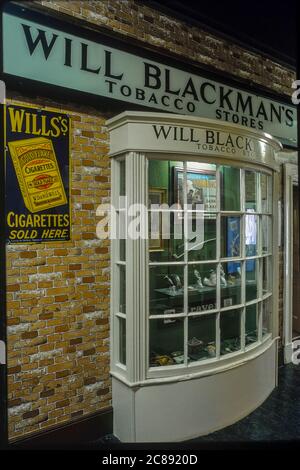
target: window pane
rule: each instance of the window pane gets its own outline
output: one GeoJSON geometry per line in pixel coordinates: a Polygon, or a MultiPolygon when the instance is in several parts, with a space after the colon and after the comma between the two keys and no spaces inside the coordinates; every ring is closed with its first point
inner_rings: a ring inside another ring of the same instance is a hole
{"type": "Polygon", "coordinates": [[[183,321],[180,319],[163,319],[153,320],[150,320],[150,336],[149,340],[150,350],[150,367],[161,366],[168,366],[184,363],[183,328],[183,321]]]}
{"type": "Polygon", "coordinates": [[[262,244],[262,254],[267,254],[272,252],[271,238],[272,236],[271,230],[272,226],[272,221],[271,216],[268,216],[265,215],[261,216],[261,222],[262,226],[261,230],[262,244]]]}
{"type": "Polygon", "coordinates": [[[265,257],[263,258],[262,259],[262,278],[263,276],[262,285],[263,295],[267,293],[272,291],[271,286],[271,258],[269,257],[265,257]]]}
{"type": "Polygon", "coordinates": [[[211,310],[216,308],[216,264],[201,264],[199,265],[189,265],[188,278],[188,312],[197,312],[211,310]]]}
{"type": "Polygon", "coordinates": [[[119,192],[120,196],[125,196],[126,192],[126,181],[125,164],[125,160],[121,160],[119,163],[119,192]]]}
{"type": "Polygon", "coordinates": [[[245,209],[246,211],[250,209],[250,210],[257,211],[257,173],[253,171],[245,171],[245,209]]]}
{"type": "Polygon", "coordinates": [[[261,195],[261,211],[266,213],[271,212],[271,205],[272,201],[271,192],[271,187],[272,181],[270,176],[265,174],[266,173],[261,173],[260,177],[261,195]]]}
{"type": "Polygon", "coordinates": [[[198,317],[189,317],[188,336],[188,357],[190,362],[202,360],[211,358],[216,356],[216,318],[214,314],[210,315],[205,315],[198,317]]]}
{"type": "Polygon", "coordinates": [[[241,262],[228,262],[226,263],[222,263],[220,270],[221,297],[221,308],[239,304],[241,303],[241,262]]]}
{"type": "Polygon", "coordinates": [[[240,169],[232,167],[226,166],[220,166],[221,188],[221,210],[226,211],[240,211],[240,169]]]}
{"type": "Polygon", "coordinates": [[[184,219],[183,212],[165,211],[167,212],[149,211],[149,253],[150,261],[155,262],[180,261],[184,261],[184,219]]]}
{"type": "Polygon", "coordinates": [[[212,213],[201,213],[189,212],[187,215],[187,241],[188,257],[189,261],[208,260],[212,260],[216,259],[216,215],[212,213]]]}
{"type": "Polygon", "coordinates": [[[187,162],[187,180],[186,197],[189,210],[195,210],[216,211],[216,165],[204,163],[192,162],[187,162]]]}
{"type": "Polygon", "coordinates": [[[255,342],[258,340],[258,333],[257,324],[258,326],[257,317],[257,310],[258,306],[257,304],[253,304],[251,305],[246,307],[246,313],[245,334],[245,344],[246,346],[255,342]]]}
{"type": "Polygon", "coordinates": [[[246,270],[246,302],[256,299],[258,296],[258,277],[259,269],[258,271],[259,264],[258,260],[252,259],[245,262],[246,270]]]}
{"type": "Polygon", "coordinates": [[[126,322],[124,318],[122,318],[118,317],[119,331],[119,362],[122,364],[126,365],[126,322]]]}
{"type": "Polygon", "coordinates": [[[182,313],[184,310],[184,291],[183,287],[184,283],[184,272],[182,266],[149,266],[150,284],[150,303],[149,307],[151,315],[159,314],[170,315],[176,313],[182,313]]]}
{"type": "Polygon", "coordinates": [[[221,258],[230,257],[235,257],[240,256],[240,217],[222,216],[221,219],[221,258]]]}
{"type": "Polygon", "coordinates": [[[126,212],[122,210],[116,212],[117,236],[118,241],[119,239],[119,261],[125,261],[126,259],[126,212]]]}
{"type": "Polygon", "coordinates": [[[165,204],[171,206],[176,203],[180,203],[183,209],[184,200],[183,195],[183,163],[176,161],[157,160],[149,159],[148,174],[148,199],[149,205],[154,204],[158,205],[165,204]]]}
{"type": "Polygon", "coordinates": [[[117,310],[121,313],[126,313],[126,270],[125,266],[120,265],[122,266],[118,266],[119,278],[119,310],[117,310]]]}
{"type": "Polygon", "coordinates": [[[240,342],[241,310],[239,309],[237,310],[233,310],[221,312],[220,317],[221,346],[220,354],[223,355],[234,352],[240,349],[240,342]]]}
{"type": "Polygon", "coordinates": [[[251,214],[246,214],[245,217],[245,231],[246,257],[255,256],[258,254],[258,216],[251,214]]]}
{"type": "Polygon", "coordinates": [[[272,319],[271,312],[272,305],[271,302],[271,298],[266,299],[268,300],[263,301],[262,306],[262,335],[264,336],[272,332],[271,317],[272,319]]]}
{"type": "Polygon", "coordinates": [[[126,246],[125,241],[124,239],[120,239],[119,242],[120,246],[119,244],[120,256],[120,261],[125,261],[126,259],[126,246]]]}
{"type": "MultiPolygon", "coordinates": [[[[245,315],[245,346],[258,342],[258,324],[264,335],[271,330],[270,300],[241,307],[241,303],[256,301],[261,293],[265,294],[271,292],[271,256],[260,256],[272,253],[272,219],[270,214],[272,201],[272,178],[267,174],[223,165],[219,167],[220,175],[220,188],[216,188],[216,166],[207,163],[149,160],[149,190],[148,205],[153,207],[149,214],[149,258],[152,263],[164,263],[168,265],[149,266],[149,315],[163,315],[163,318],[150,318],[149,332],[150,362],[151,367],[172,366],[185,364],[184,352],[187,346],[189,363],[216,357],[216,318],[220,317],[220,352],[222,356],[241,350],[241,322],[245,315]],[[217,272],[220,272],[220,298],[217,298],[217,272]],[[217,194],[221,210],[230,213],[217,215],[217,194]],[[221,309],[219,314],[209,312],[216,309],[218,305],[221,309]],[[233,212],[242,210],[246,213],[237,215],[233,212]],[[218,264],[216,254],[220,255],[222,262],[218,264]],[[240,195],[240,187],[244,188],[244,194],[240,195]],[[241,209],[241,200],[246,203],[241,209]],[[220,232],[216,233],[219,222],[220,232]],[[173,314],[181,314],[177,319],[173,314]],[[241,174],[244,178],[241,185],[241,174]],[[241,247],[241,241],[246,245],[241,247]],[[240,260],[243,255],[246,259],[240,260]]],[[[125,246],[120,245],[120,260],[125,259],[125,246]]]]}

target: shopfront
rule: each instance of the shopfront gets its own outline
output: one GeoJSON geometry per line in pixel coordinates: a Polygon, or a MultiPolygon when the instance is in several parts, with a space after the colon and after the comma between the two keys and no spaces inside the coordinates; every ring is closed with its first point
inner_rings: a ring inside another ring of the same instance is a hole
{"type": "Polygon", "coordinates": [[[282,146],[268,135],[215,121],[164,114],[127,112],[107,121],[111,143],[113,203],[116,207],[117,233],[125,226],[129,230],[112,243],[111,259],[112,265],[112,367],[115,434],[123,441],[158,441],[183,440],[214,431],[243,417],[264,401],[276,384],[278,325],[278,301],[275,294],[278,283],[277,217],[278,171],[274,156],[282,146]],[[138,205],[140,226],[145,224],[151,237],[133,237],[130,228],[134,214],[134,204],[138,205]],[[147,215],[142,215],[142,205],[147,206],[147,215]]]}
{"type": "MultiPolygon", "coordinates": [[[[182,21],[172,20],[137,2],[115,2],[109,10],[104,1],[78,8],[77,2],[68,2],[68,9],[50,2],[7,6],[2,16],[3,44],[2,70],[6,88],[7,143],[30,138],[32,145],[52,142],[56,173],[28,183],[45,192],[52,180],[60,183],[62,221],[68,222],[64,236],[53,223],[53,238],[42,239],[42,227],[32,226],[26,241],[12,239],[13,226],[7,233],[7,315],[8,419],[9,439],[13,441],[63,426],[70,429],[89,419],[101,434],[112,432],[123,441],[180,441],[212,432],[238,420],[259,406],[276,386],[278,353],[283,347],[283,311],[281,292],[283,274],[278,201],[284,209],[281,163],[276,156],[283,148],[296,149],[296,110],[288,99],[292,70],[193,26],[185,39],[177,33],[184,27],[182,21]],[[101,237],[102,210],[108,203],[114,215],[111,237],[101,237]],[[170,36],[166,47],[162,32],[152,31],[154,18],[170,36]],[[136,18],[135,27],[122,23],[122,18],[136,18]],[[222,66],[223,48],[233,51],[222,66]],[[264,63],[268,63],[270,81],[262,72],[264,63]],[[198,54],[205,40],[211,49],[198,54]],[[242,57],[236,64],[237,49],[242,57]]],[[[6,148],[10,209],[5,220],[18,224],[12,216],[23,197],[28,221],[41,225],[46,210],[25,202],[14,160],[15,143],[6,148]]]]}

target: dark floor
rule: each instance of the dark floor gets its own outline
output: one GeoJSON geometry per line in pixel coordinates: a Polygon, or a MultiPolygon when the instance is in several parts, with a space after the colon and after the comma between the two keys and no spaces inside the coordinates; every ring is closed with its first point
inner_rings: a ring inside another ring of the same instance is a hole
{"type": "MultiPolygon", "coordinates": [[[[183,445],[211,444],[220,442],[227,443],[237,442],[284,441],[294,441],[300,439],[300,366],[290,364],[279,368],[279,382],[278,386],[261,406],[245,418],[238,422],[221,430],[205,436],[185,442],[183,445]]],[[[94,443],[99,448],[110,447],[111,449],[126,446],[126,444],[121,445],[114,436],[109,435],[94,443]]],[[[177,442],[176,447],[181,447],[177,442]]]]}
{"type": "Polygon", "coordinates": [[[278,386],[261,406],[245,418],[236,423],[221,430],[200,438],[195,439],[189,442],[218,441],[258,441],[291,440],[300,439],[300,366],[290,365],[279,367],[279,381],[278,386]]]}

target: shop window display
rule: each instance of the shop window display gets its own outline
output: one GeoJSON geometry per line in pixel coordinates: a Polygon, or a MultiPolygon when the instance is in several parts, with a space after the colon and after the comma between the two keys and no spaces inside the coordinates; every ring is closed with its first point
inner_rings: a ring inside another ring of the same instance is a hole
{"type": "MultiPolygon", "coordinates": [[[[161,191],[161,202],[166,203],[165,210],[170,211],[170,235],[154,248],[149,241],[149,367],[193,365],[198,361],[214,361],[258,342],[270,331],[269,298],[261,304],[262,296],[271,296],[271,220],[269,213],[271,193],[271,177],[265,173],[245,170],[235,167],[192,162],[148,160],[148,184],[149,200],[156,191],[161,191]],[[173,236],[180,225],[181,236],[173,236]],[[263,323],[259,336],[259,322],[263,323]],[[165,318],[154,319],[159,315],[165,318]]],[[[161,220],[157,226],[158,237],[163,238],[161,220]]],[[[162,214],[156,207],[152,211],[149,205],[149,219],[156,212],[162,214]]]]}

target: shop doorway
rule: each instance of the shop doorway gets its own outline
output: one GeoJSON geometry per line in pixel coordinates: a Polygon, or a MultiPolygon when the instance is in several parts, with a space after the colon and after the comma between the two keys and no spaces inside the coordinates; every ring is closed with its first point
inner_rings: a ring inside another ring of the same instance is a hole
{"type": "Polygon", "coordinates": [[[283,335],[284,357],[284,362],[288,363],[292,361],[292,357],[293,349],[292,345],[293,339],[300,337],[300,255],[299,232],[300,228],[299,219],[299,204],[298,181],[298,166],[287,162],[284,166],[284,222],[283,226],[284,234],[283,257],[283,279],[284,283],[283,288],[283,335]]]}

